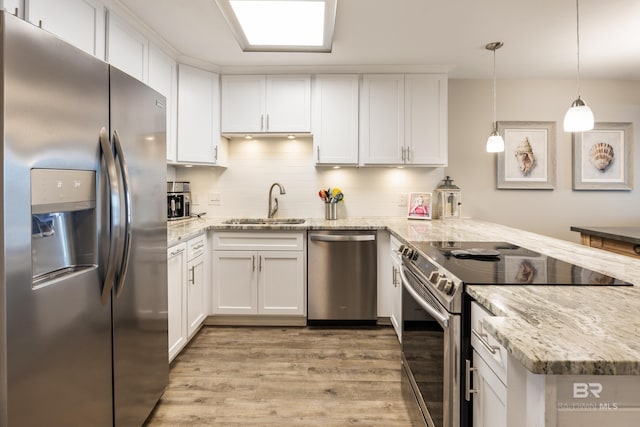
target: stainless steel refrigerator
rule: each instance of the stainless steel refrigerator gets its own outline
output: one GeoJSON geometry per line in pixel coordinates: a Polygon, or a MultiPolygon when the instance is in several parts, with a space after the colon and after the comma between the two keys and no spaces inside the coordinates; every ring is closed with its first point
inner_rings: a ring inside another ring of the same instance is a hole
{"type": "Polygon", "coordinates": [[[0,160],[2,193],[0,267],[0,426],[141,426],[162,394],[168,380],[167,325],[165,113],[163,97],[136,80],[39,29],[4,12],[0,17],[1,35],[0,97],[1,137],[0,160]]]}

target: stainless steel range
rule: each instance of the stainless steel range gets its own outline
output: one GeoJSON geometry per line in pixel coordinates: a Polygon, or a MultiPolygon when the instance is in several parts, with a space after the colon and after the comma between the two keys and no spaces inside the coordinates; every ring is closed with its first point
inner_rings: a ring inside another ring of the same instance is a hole
{"type": "Polygon", "coordinates": [[[423,416],[425,425],[432,427],[467,427],[471,425],[471,403],[465,399],[465,361],[470,358],[470,325],[469,300],[464,293],[465,285],[631,285],[618,280],[506,242],[416,242],[400,248],[403,267],[401,271],[403,286],[402,305],[402,357],[403,371],[423,416]]]}

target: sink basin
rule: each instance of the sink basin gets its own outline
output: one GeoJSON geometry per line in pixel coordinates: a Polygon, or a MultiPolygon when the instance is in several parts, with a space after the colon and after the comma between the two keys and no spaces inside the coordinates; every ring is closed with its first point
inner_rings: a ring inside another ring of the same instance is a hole
{"type": "Polygon", "coordinates": [[[233,218],[223,222],[224,224],[241,225],[290,225],[303,224],[305,221],[305,219],[295,218],[233,218]]]}

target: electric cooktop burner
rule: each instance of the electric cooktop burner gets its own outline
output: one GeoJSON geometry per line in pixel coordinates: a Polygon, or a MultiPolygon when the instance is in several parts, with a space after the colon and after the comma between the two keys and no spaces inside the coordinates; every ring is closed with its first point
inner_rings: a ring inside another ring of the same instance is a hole
{"type": "MultiPolygon", "coordinates": [[[[628,285],[632,284],[529,250],[506,242],[444,242],[410,242],[413,247],[426,254],[437,264],[448,271],[466,284],[515,285],[527,284],[532,285],[628,285]]],[[[430,262],[422,257],[418,257],[413,264],[427,272],[433,270],[426,265],[430,262]]]]}

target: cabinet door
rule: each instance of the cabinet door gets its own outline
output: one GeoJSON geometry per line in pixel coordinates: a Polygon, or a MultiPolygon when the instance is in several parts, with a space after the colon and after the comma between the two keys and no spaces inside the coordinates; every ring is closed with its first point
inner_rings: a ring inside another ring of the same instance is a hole
{"type": "Polygon", "coordinates": [[[24,0],[0,0],[0,6],[9,13],[21,18],[24,18],[24,0]],[[15,13],[17,9],[17,14],[15,13]]]}
{"type": "Polygon", "coordinates": [[[358,123],[359,101],[359,75],[317,75],[314,80],[313,113],[313,136],[316,164],[358,164],[358,123]]]}
{"type": "Polygon", "coordinates": [[[187,276],[186,247],[185,242],[168,249],[168,260],[167,264],[168,274],[168,338],[169,362],[173,359],[185,345],[187,341],[186,292],[187,276]]]}
{"type": "Polygon", "coordinates": [[[219,122],[219,83],[217,74],[180,64],[178,72],[178,118],[177,161],[182,162],[206,164],[215,164],[217,159],[217,148],[220,141],[219,122]]]}
{"type": "Polygon", "coordinates": [[[201,255],[188,262],[187,267],[188,278],[187,279],[187,324],[188,326],[187,335],[189,339],[202,323],[205,318],[205,298],[204,294],[205,286],[205,262],[206,258],[205,255],[201,255]]]}
{"type": "Polygon", "coordinates": [[[400,276],[400,269],[402,265],[397,255],[393,253],[393,248],[390,256],[392,269],[391,286],[393,287],[392,308],[390,319],[399,340],[402,341],[402,284],[400,276]]]}
{"type": "Polygon", "coordinates": [[[361,164],[400,164],[404,162],[404,75],[364,75],[363,80],[360,107],[360,132],[361,164]]]}
{"type": "Polygon", "coordinates": [[[274,251],[258,253],[258,267],[259,273],[258,300],[259,314],[294,315],[305,315],[305,292],[306,284],[304,278],[304,261],[303,252],[274,251]]]}
{"type": "Polygon", "coordinates": [[[177,158],[176,135],[177,109],[176,99],[177,97],[177,83],[176,62],[155,45],[149,44],[149,51],[148,78],[148,85],[166,97],[166,138],[167,160],[171,162],[175,162],[177,158]]]}
{"type": "Polygon", "coordinates": [[[473,427],[507,427],[507,410],[506,405],[507,399],[507,388],[474,349],[473,354],[473,364],[476,369],[474,376],[473,386],[477,391],[474,396],[473,403],[473,427]]]}
{"type": "Polygon", "coordinates": [[[99,0],[60,0],[56,1],[46,0],[29,0],[26,19],[37,27],[41,21],[42,28],[56,35],[67,42],[100,59],[105,59],[105,8],[99,0]]]}
{"type": "Polygon", "coordinates": [[[213,314],[257,314],[257,264],[258,260],[256,252],[250,251],[213,251],[212,309],[213,314]]]}
{"type": "Polygon", "coordinates": [[[264,131],[266,125],[265,108],[265,78],[262,74],[258,76],[250,75],[244,76],[222,76],[221,81],[221,103],[222,107],[221,122],[221,127],[222,133],[259,133],[264,131]]]}
{"type": "Polygon", "coordinates": [[[445,75],[407,74],[405,80],[405,162],[411,164],[447,166],[447,128],[448,124],[447,103],[447,80],[445,75]]]}
{"type": "Polygon", "coordinates": [[[120,17],[109,11],[108,17],[107,34],[107,62],[139,80],[145,82],[147,81],[148,53],[148,41],[142,34],[135,30],[123,21],[120,17]]]}
{"type": "Polygon", "coordinates": [[[290,133],[302,132],[307,133],[311,131],[311,91],[310,76],[305,75],[301,76],[268,76],[266,79],[266,118],[264,131],[272,133],[290,133]]]}

